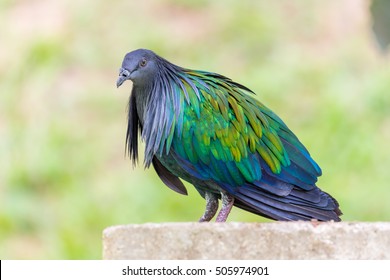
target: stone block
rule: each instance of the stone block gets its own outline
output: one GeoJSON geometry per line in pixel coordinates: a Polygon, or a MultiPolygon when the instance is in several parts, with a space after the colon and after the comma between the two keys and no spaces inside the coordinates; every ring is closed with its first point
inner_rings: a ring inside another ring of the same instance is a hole
{"type": "Polygon", "coordinates": [[[390,223],[378,222],[374,223],[346,222],[334,223],[294,222],[248,223],[228,222],[230,223],[175,223],[124,225],[109,227],[103,231],[103,259],[160,259],[164,260],[175,259],[281,259],[285,260],[292,259],[390,259],[390,223]]]}

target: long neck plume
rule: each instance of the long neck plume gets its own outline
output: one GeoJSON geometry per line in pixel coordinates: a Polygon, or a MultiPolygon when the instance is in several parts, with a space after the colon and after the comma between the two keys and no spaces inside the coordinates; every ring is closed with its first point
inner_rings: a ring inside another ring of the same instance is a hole
{"type": "Polygon", "coordinates": [[[187,78],[183,78],[182,68],[172,64],[161,58],[157,60],[158,70],[152,81],[142,86],[134,86],[132,92],[129,102],[128,123],[126,142],[128,154],[135,165],[138,159],[138,132],[140,129],[142,140],[146,143],[144,167],[149,167],[155,154],[163,155],[165,146],[165,153],[168,154],[175,131],[181,131],[183,120],[183,113],[184,99],[189,99],[183,96],[183,92],[188,96],[184,83],[190,83],[192,88],[196,88],[194,84],[187,78]]]}

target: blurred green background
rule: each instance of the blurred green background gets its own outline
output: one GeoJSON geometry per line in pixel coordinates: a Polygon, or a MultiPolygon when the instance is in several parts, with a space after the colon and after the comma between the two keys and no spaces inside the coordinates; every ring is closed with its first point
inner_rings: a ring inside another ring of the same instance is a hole
{"type": "MultiPolygon", "coordinates": [[[[203,213],[205,202],[188,184],[189,196],[180,196],[164,186],[153,170],[145,170],[141,167],[133,168],[125,153],[126,110],[131,82],[116,90],[115,84],[122,59],[126,52],[139,48],[149,48],[171,61],[185,67],[219,72],[253,89],[260,100],[282,117],[308,148],[324,171],[318,185],[339,199],[345,221],[381,221],[390,219],[390,68],[389,55],[379,48],[371,31],[370,4],[369,0],[295,1],[174,0],[118,1],[86,0],[74,1],[0,0],[0,259],[101,259],[101,232],[108,226],[128,223],[196,221],[203,213]]],[[[228,220],[238,221],[263,222],[267,220],[235,208],[228,220]]]]}

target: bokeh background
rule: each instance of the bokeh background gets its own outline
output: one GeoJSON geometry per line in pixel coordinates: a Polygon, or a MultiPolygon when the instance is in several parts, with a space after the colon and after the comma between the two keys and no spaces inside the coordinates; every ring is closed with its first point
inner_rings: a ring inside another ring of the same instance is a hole
{"type": "MultiPolygon", "coordinates": [[[[121,61],[126,52],[139,48],[149,48],[171,61],[182,66],[218,72],[246,85],[257,93],[257,98],[281,116],[307,147],[324,171],[318,185],[338,198],[346,221],[390,221],[390,65],[385,36],[379,35],[389,29],[376,25],[378,38],[373,34],[369,0],[296,1],[172,0],[117,1],[87,0],[70,1],[30,0],[0,0],[0,259],[101,259],[101,233],[104,228],[117,224],[156,222],[181,222],[197,220],[203,212],[205,203],[192,186],[187,185],[189,196],[180,196],[165,187],[153,170],[146,170],[141,166],[133,168],[125,153],[126,107],[131,87],[130,81],[118,90],[115,85],[121,61]]],[[[269,222],[262,218],[235,208],[230,216],[229,221],[269,222]]],[[[389,17],[381,7],[379,13],[389,17]]]]}

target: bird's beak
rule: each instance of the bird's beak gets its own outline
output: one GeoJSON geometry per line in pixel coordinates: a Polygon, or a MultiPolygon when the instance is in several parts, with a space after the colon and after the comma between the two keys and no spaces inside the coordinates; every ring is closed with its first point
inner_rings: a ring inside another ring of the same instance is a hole
{"type": "Polygon", "coordinates": [[[127,70],[123,68],[121,68],[119,72],[119,77],[116,84],[117,86],[117,88],[122,85],[124,81],[125,81],[130,78],[129,77],[131,73],[127,70]]]}

